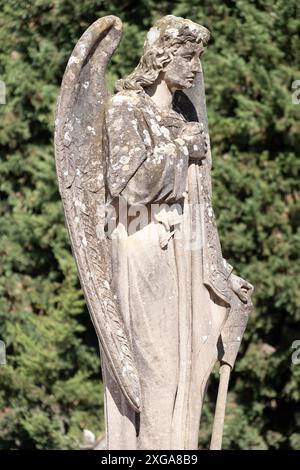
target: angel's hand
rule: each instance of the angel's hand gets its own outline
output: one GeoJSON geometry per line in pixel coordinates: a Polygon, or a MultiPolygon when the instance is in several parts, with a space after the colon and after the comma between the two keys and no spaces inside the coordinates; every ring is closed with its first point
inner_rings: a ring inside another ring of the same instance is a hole
{"type": "Polygon", "coordinates": [[[235,275],[236,274],[230,274],[229,281],[230,285],[232,289],[237,295],[243,303],[247,303],[250,299],[250,295],[251,295],[254,289],[254,288],[251,284],[240,277],[235,275]]]}
{"type": "Polygon", "coordinates": [[[195,122],[189,122],[183,126],[180,133],[180,137],[184,140],[188,148],[189,152],[189,157],[195,159],[203,159],[206,157],[207,149],[207,140],[203,129],[203,125],[199,123],[195,122]]]}

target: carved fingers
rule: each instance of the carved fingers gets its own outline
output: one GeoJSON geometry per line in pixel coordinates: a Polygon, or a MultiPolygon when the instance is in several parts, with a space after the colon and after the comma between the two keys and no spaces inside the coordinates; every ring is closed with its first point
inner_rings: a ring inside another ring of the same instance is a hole
{"type": "Polygon", "coordinates": [[[208,145],[207,139],[203,129],[202,123],[194,122],[190,122],[183,126],[181,131],[180,136],[185,142],[188,148],[189,152],[189,157],[193,159],[197,159],[201,160],[205,158],[207,153],[208,145]]]}
{"type": "Polygon", "coordinates": [[[250,299],[250,297],[254,289],[254,288],[249,282],[234,274],[231,274],[229,278],[231,289],[235,292],[242,302],[247,303],[250,299]]]}

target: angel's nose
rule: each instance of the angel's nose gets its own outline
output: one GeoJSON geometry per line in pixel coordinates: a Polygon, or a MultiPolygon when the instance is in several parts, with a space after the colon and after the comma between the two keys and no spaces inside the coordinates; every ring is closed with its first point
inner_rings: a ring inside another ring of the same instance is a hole
{"type": "Polygon", "coordinates": [[[202,68],[201,70],[201,65],[200,60],[195,58],[193,61],[192,66],[192,70],[194,73],[198,73],[201,72],[202,68]]]}

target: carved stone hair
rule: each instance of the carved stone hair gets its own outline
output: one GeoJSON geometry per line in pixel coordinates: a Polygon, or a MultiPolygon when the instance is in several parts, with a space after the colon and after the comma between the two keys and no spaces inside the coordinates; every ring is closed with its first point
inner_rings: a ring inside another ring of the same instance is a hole
{"type": "Polygon", "coordinates": [[[144,51],[139,63],[132,73],[125,79],[119,80],[116,84],[116,91],[127,90],[131,90],[140,91],[144,88],[153,84],[157,78],[159,74],[172,59],[174,55],[180,46],[189,42],[206,45],[210,37],[210,32],[204,27],[186,19],[168,15],[157,21],[149,31],[144,46],[144,51]]]}

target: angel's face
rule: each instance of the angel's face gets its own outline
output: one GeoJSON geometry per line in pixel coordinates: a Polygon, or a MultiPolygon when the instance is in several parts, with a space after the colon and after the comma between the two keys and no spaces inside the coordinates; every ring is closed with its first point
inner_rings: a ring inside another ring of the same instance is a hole
{"type": "Polygon", "coordinates": [[[201,71],[199,59],[203,51],[203,44],[195,44],[189,43],[180,46],[173,57],[164,70],[164,74],[163,78],[172,93],[177,90],[181,90],[189,88],[193,85],[195,74],[201,71]]]}

